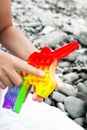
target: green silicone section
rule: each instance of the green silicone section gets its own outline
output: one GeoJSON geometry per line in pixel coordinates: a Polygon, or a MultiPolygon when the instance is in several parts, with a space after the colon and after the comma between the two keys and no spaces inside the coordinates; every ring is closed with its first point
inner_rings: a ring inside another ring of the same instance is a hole
{"type": "Polygon", "coordinates": [[[21,86],[21,88],[15,103],[13,109],[14,112],[19,113],[22,107],[22,105],[24,101],[28,91],[30,89],[30,85],[29,80],[27,77],[23,82],[21,86]]]}

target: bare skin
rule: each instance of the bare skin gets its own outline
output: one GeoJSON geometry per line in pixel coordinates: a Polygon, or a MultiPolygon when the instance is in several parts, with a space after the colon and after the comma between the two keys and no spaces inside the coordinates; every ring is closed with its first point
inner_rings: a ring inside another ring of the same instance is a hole
{"type": "MultiPolygon", "coordinates": [[[[4,52],[0,51],[0,88],[6,88],[7,86],[9,87],[13,87],[15,85],[19,86],[22,82],[22,80],[18,73],[20,71],[22,71],[26,73],[30,73],[41,77],[45,75],[44,72],[41,71],[37,69],[32,66],[27,64],[25,61],[29,56],[32,53],[39,50],[33,46],[33,45],[25,36],[19,29],[13,26],[11,15],[11,9],[10,0],[0,0],[0,42],[5,48],[9,50],[11,54],[8,54],[4,52]]],[[[34,93],[33,99],[38,101],[42,101],[42,98],[38,96],[34,93]]],[[[62,86],[62,84],[59,78],[57,79],[58,83],[58,87],[62,86]]]]}

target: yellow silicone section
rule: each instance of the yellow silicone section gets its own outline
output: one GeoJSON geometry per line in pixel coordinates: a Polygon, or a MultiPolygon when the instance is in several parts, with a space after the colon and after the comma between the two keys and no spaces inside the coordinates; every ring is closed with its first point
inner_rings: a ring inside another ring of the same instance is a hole
{"type": "Polygon", "coordinates": [[[38,77],[34,75],[31,75],[30,73],[29,78],[30,84],[32,84],[35,88],[36,86],[36,94],[44,98],[50,95],[55,88],[56,84],[55,77],[55,70],[57,63],[57,61],[54,62],[54,63],[49,66],[45,66],[47,67],[43,66],[39,67],[40,70],[44,71],[46,75],[42,78],[43,77],[38,77]]]}

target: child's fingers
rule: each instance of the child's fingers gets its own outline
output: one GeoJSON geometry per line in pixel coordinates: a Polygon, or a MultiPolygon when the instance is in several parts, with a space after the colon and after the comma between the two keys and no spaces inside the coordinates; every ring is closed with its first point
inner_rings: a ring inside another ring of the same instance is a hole
{"type": "MultiPolygon", "coordinates": [[[[4,72],[4,68],[3,70],[0,70],[0,79],[4,86],[7,86],[12,87],[14,85],[8,76],[7,74],[6,76],[6,69],[4,72]]],[[[0,88],[2,86],[1,84],[0,88]]]]}
{"type": "Polygon", "coordinates": [[[28,64],[26,61],[21,60],[19,61],[18,61],[16,65],[16,69],[19,71],[22,71],[26,73],[34,74],[34,75],[43,77],[45,74],[44,72],[28,64]]]}
{"type": "Polygon", "coordinates": [[[60,79],[56,73],[55,78],[57,86],[58,89],[59,87],[59,89],[63,87],[64,85],[62,81],[60,79]]]}
{"type": "Polygon", "coordinates": [[[35,92],[32,97],[33,100],[35,101],[42,102],[43,100],[43,98],[37,95],[36,94],[35,92]]]}
{"type": "MultiPolygon", "coordinates": [[[[11,67],[11,71],[7,70],[5,70],[5,72],[8,77],[14,85],[19,86],[22,84],[22,79],[20,75],[12,68],[11,67]]],[[[8,85],[8,87],[9,87],[9,86],[8,85]]]]}

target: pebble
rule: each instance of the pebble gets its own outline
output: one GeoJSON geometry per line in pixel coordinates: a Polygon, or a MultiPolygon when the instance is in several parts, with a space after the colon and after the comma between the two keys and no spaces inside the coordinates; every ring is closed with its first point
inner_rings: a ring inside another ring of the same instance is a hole
{"type": "Polygon", "coordinates": [[[55,48],[55,47],[60,41],[64,41],[63,40],[68,38],[68,35],[65,33],[60,31],[60,30],[56,30],[51,32],[50,33],[43,36],[40,36],[37,40],[36,38],[33,42],[35,43],[33,44],[38,46],[39,43],[40,47],[48,46],[51,47],[55,48]]]}
{"type": "Polygon", "coordinates": [[[69,82],[70,83],[74,82],[74,81],[79,79],[79,75],[77,73],[73,72],[65,74],[63,78],[64,78],[64,80],[69,82]]]}
{"type": "Polygon", "coordinates": [[[53,99],[58,102],[64,102],[64,100],[66,96],[64,94],[54,91],[52,95],[52,99],[53,99]]]}
{"type": "Polygon", "coordinates": [[[87,32],[80,32],[78,36],[79,37],[79,41],[82,45],[87,47],[87,32]]]}
{"type": "Polygon", "coordinates": [[[48,26],[44,27],[44,28],[40,34],[48,34],[53,31],[55,30],[55,28],[51,26],[48,26]]]}
{"type": "Polygon", "coordinates": [[[70,95],[75,96],[77,94],[78,90],[79,89],[72,87],[74,86],[68,83],[64,83],[64,87],[62,87],[59,91],[65,95],[68,96],[72,96],[70,95]]]}
{"type": "Polygon", "coordinates": [[[61,111],[65,112],[65,108],[63,103],[59,102],[58,104],[57,102],[57,106],[61,111]]]}
{"type": "MultiPolygon", "coordinates": [[[[18,27],[24,32],[28,39],[31,39],[32,43],[39,49],[45,46],[48,46],[52,48],[52,49],[56,49],[68,43],[73,40],[77,40],[79,43],[80,48],[72,53],[67,57],[63,60],[59,61],[59,65],[58,65],[56,73],[60,76],[64,84],[64,87],[59,90],[57,89],[48,97],[43,101],[47,103],[47,104],[52,105],[59,108],[68,116],[84,128],[87,129],[87,1],[85,0],[84,1],[80,0],[42,0],[25,0],[27,1],[12,0],[12,16],[14,24],[14,25],[18,27]]],[[[7,53],[7,50],[1,46],[0,45],[0,50],[6,51],[7,53]]]]}
{"type": "Polygon", "coordinates": [[[84,84],[80,82],[80,83],[77,84],[78,90],[86,94],[87,94],[87,88],[84,84]]]}
{"type": "Polygon", "coordinates": [[[85,114],[86,110],[84,101],[82,101],[82,100],[72,96],[68,96],[70,97],[65,98],[64,102],[66,111],[67,111],[72,118],[77,118],[83,116],[85,114]]]}
{"type": "Polygon", "coordinates": [[[77,119],[73,120],[81,126],[83,125],[85,119],[81,117],[79,118],[75,118],[77,119]]]}

